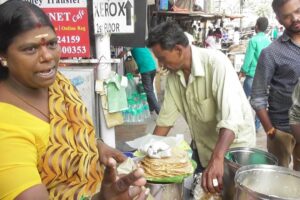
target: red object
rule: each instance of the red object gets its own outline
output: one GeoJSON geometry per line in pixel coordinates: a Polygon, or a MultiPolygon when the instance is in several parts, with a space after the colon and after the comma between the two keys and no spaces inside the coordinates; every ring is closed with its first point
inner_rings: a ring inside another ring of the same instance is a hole
{"type": "Polygon", "coordinates": [[[58,43],[60,44],[62,52],[61,56],[62,58],[85,57],[90,57],[90,48],[89,33],[88,20],[88,16],[87,7],[66,8],[42,8],[48,15],[55,28],[58,38],[58,43]]]}

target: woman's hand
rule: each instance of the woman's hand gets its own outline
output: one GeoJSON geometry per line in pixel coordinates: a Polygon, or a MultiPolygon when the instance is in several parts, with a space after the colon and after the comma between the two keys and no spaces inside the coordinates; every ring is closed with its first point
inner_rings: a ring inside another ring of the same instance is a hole
{"type": "Polygon", "coordinates": [[[116,167],[116,161],[112,158],[108,158],[107,165],[104,174],[104,179],[103,179],[100,192],[97,197],[92,199],[105,200],[131,200],[133,199],[138,200],[142,200],[146,199],[149,193],[149,189],[145,189],[143,186],[147,183],[144,177],[143,179],[144,171],[140,168],[139,168],[127,175],[121,177],[117,176],[116,167]]]}
{"type": "Polygon", "coordinates": [[[125,161],[126,160],[126,156],[121,152],[107,145],[103,142],[101,140],[97,140],[97,146],[99,154],[100,162],[102,164],[106,166],[107,166],[108,162],[108,158],[110,158],[110,157],[117,161],[117,163],[121,163],[125,161]]]}

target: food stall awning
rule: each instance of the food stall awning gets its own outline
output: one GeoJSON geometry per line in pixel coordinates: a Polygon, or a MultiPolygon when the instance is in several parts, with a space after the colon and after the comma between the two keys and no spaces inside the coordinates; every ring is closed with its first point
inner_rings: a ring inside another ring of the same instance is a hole
{"type": "Polygon", "coordinates": [[[229,18],[231,20],[238,19],[240,19],[246,16],[240,15],[224,15],[225,18],[229,18]]]}
{"type": "Polygon", "coordinates": [[[208,19],[222,18],[222,15],[211,14],[200,11],[154,11],[153,14],[156,14],[163,17],[163,16],[166,17],[183,18],[194,18],[205,19],[210,20],[208,19]]]}
{"type": "Polygon", "coordinates": [[[244,17],[243,15],[233,14],[232,15],[217,13],[207,13],[200,11],[154,11],[153,14],[156,14],[163,17],[167,17],[182,18],[195,18],[208,20],[224,18],[228,18],[232,20],[235,19],[244,17]]]}

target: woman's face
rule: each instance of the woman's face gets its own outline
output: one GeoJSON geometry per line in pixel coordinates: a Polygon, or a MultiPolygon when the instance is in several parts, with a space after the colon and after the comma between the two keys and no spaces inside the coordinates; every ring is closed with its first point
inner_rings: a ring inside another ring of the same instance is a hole
{"type": "Polygon", "coordinates": [[[9,47],[4,57],[7,61],[7,65],[9,72],[9,76],[8,78],[25,86],[31,88],[45,88],[50,86],[55,80],[61,50],[57,42],[57,38],[55,32],[51,28],[47,26],[39,27],[30,30],[23,33],[15,37],[9,47]]]}

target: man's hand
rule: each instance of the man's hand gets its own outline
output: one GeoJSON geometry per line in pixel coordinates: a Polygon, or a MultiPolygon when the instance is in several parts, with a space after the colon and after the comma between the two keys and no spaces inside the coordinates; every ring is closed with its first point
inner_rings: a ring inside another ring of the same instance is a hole
{"type": "Polygon", "coordinates": [[[216,145],[214,149],[210,160],[202,176],[202,181],[201,185],[205,192],[216,193],[216,192],[220,193],[223,187],[223,183],[222,179],[224,174],[224,157],[226,152],[232,143],[235,137],[234,133],[230,130],[225,128],[221,128],[220,131],[218,140],[216,145]]]}
{"type": "Polygon", "coordinates": [[[220,194],[223,188],[223,180],[222,180],[224,172],[224,158],[214,158],[216,159],[211,159],[207,167],[203,173],[202,178],[202,188],[203,188],[205,192],[216,193],[216,192],[220,194]]]}
{"type": "Polygon", "coordinates": [[[113,158],[109,158],[107,164],[104,174],[104,178],[102,182],[100,193],[93,199],[106,200],[131,200],[133,199],[138,200],[142,200],[146,199],[149,193],[149,189],[143,189],[146,182],[145,178],[143,178],[144,172],[141,168],[139,168],[129,174],[122,177],[117,177],[116,166],[116,162],[113,158]]]}
{"type": "Polygon", "coordinates": [[[107,145],[103,142],[101,140],[97,140],[97,146],[99,154],[100,162],[102,164],[106,166],[107,166],[108,162],[108,158],[112,157],[113,159],[117,161],[117,163],[121,163],[125,161],[126,160],[126,156],[121,152],[107,145]]]}
{"type": "Polygon", "coordinates": [[[169,132],[172,127],[171,126],[169,127],[156,126],[153,132],[153,135],[163,136],[167,136],[169,132]]]}
{"type": "Polygon", "coordinates": [[[240,79],[246,76],[245,75],[243,72],[239,72],[238,76],[239,78],[240,79]]]}

